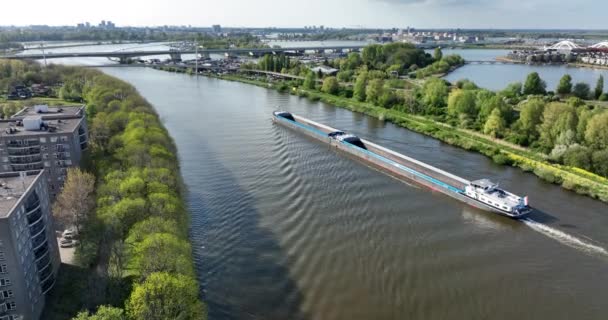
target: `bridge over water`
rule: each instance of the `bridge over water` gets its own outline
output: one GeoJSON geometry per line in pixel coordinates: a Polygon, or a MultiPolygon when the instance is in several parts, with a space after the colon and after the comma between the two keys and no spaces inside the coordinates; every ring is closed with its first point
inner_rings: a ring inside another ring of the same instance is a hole
{"type": "Polygon", "coordinates": [[[272,48],[241,48],[221,49],[177,50],[173,49],[169,50],[131,51],[91,52],[74,52],[52,53],[19,54],[0,56],[0,58],[7,59],[15,59],[24,60],[29,59],[33,60],[63,58],[88,57],[98,57],[117,58],[122,63],[126,63],[131,59],[139,57],[165,55],[169,55],[172,60],[181,60],[181,54],[193,54],[198,53],[204,56],[212,54],[243,55],[252,55],[256,56],[268,54],[281,54],[279,53],[302,54],[309,52],[322,53],[327,51],[334,52],[356,52],[361,50],[365,46],[360,45],[356,46],[320,46],[298,47],[272,48]]]}

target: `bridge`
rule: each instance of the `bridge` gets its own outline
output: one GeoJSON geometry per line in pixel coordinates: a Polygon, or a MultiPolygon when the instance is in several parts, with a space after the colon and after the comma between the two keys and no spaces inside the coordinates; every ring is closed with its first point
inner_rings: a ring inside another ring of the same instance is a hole
{"type": "Polygon", "coordinates": [[[364,46],[360,45],[358,46],[328,46],[306,47],[268,48],[242,48],[220,49],[201,49],[177,50],[173,49],[169,50],[133,51],[92,52],[75,52],[53,53],[18,54],[10,55],[0,56],[1,59],[35,60],[61,58],[92,57],[98,57],[117,58],[122,63],[128,63],[129,59],[148,56],[169,55],[173,61],[181,61],[181,54],[194,54],[198,53],[205,57],[211,54],[224,54],[232,56],[237,55],[246,55],[259,56],[267,54],[272,54],[276,55],[281,53],[299,55],[309,52],[321,53],[329,51],[338,53],[347,52],[359,52],[364,46]]]}
{"type": "Polygon", "coordinates": [[[466,64],[488,65],[503,64],[524,64],[524,62],[521,62],[513,60],[466,60],[465,63],[466,64]]]}

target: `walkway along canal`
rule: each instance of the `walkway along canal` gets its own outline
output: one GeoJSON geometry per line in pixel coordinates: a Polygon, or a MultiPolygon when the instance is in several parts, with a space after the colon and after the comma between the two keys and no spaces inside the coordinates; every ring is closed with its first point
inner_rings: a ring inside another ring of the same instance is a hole
{"type": "Polygon", "coordinates": [[[534,176],[509,167],[497,166],[483,156],[446,145],[434,139],[365,116],[324,104],[245,84],[165,72],[144,68],[106,68],[105,72],[132,83],[156,108],[178,147],[192,219],[191,235],[199,277],[212,319],[483,319],[604,319],[608,309],[605,300],[605,289],[608,284],[608,232],[608,205],[540,181],[534,176]],[[270,115],[278,106],[318,122],[349,131],[419,160],[469,179],[489,177],[516,194],[529,194],[533,206],[540,210],[523,223],[475,209],[443,195],[390,178],[309,138],[273,125],[270,115]]]}

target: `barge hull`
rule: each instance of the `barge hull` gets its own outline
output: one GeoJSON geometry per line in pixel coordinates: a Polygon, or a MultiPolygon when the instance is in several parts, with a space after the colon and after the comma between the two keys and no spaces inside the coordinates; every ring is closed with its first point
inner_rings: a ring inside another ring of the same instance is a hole
{"type": "Polygon", "coordinates": [[[508,214],[469,197],[464,194],[464,187],[469,181],[419,161],[397,153],[366,140],[362,140],[372,151],[363,149],[349,143],[330,138],[328,133],[340,130],[294,115],[296,122],[281,117],[273,116],[273,121],[277,123],[307,135],[328,144],[366,164],[401,180],[414,182],[430,189],[444,194],[479,209],[496,213],[510,217],[508,214]]]}

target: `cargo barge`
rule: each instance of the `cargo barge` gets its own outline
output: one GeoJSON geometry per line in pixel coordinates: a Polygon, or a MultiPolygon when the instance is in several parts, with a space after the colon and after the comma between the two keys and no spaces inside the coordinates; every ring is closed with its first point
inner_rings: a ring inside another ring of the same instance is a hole
{"type": "Polygon", "coordinates": [[[516,219],[522,218],[532,211],[528,203],[528,198],[518,196],[502,189],[496,184],[487,179],[470,181],[422,162],[353,135],[341,130],[333,128],[285,111],[277,111],[272,114],[274,122],[296,130],[330,145],[398,178],[413,181],[480,209],[496,213],[516,219]]]}

